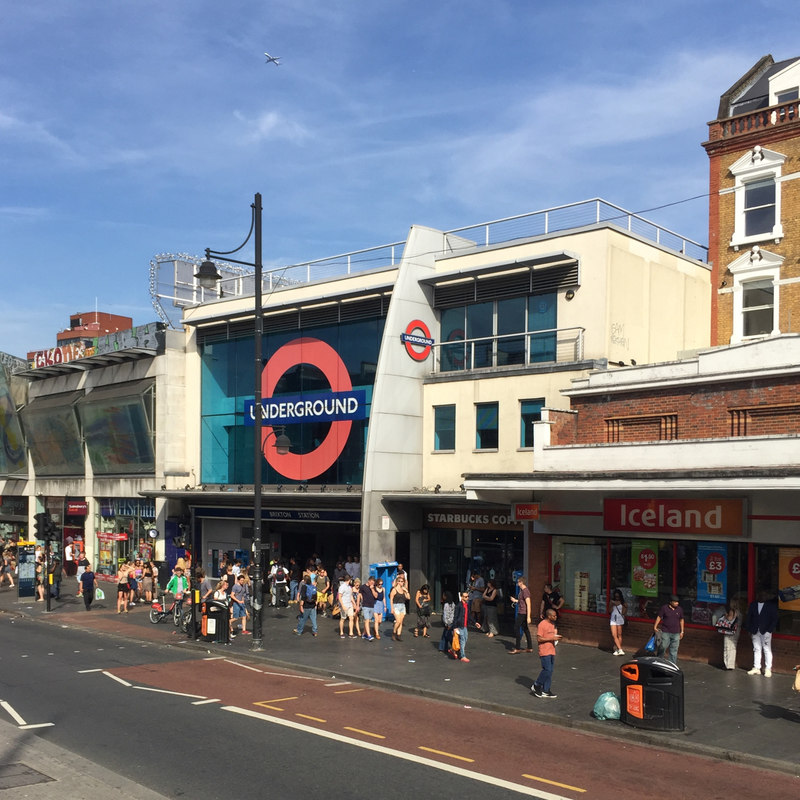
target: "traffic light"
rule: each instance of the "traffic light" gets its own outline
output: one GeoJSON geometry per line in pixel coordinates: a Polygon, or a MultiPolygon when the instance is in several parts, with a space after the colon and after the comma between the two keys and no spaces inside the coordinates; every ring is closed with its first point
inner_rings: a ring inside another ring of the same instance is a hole
{"type": "Polygon", "coordinates": [[[45,521],[45,527],[46,539],[51,542],[55,542],[59,539],[58,529],[56,525],[53,521],[51,516],[48,514],[45,521]]]}
{"type": "Polygon", "coordinates": [[[46,540],[48,529],[48,524],[50,521],[50,515],[44,512],[40,512],[34,516],[35,524],[34,522],[35,536],[36,539],[46,540]]]}

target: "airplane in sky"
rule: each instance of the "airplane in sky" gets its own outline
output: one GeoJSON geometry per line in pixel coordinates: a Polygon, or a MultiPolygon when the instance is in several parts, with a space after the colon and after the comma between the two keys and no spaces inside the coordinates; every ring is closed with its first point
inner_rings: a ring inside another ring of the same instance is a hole
{"type": "Polygon", "coordinates": [[[265,52],[264,54],[266,57],[266,64],[273,63],[277,66],[281,65],[280,64],[280,57],[271,56],[270,54],[265,52]]]}

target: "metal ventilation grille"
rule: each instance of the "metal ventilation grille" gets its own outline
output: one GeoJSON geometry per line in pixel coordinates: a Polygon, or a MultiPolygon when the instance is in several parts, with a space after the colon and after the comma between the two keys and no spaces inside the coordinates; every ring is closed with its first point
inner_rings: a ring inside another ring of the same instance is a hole
{"type": "Polygon", "coordinates": [[[389,298],[380,296],[352,302],[344,302],[340,304],[340,321],[348,321],[360,319],[381,317],[385,316],[388,306],[389,298]]]}
{"type": "Polygon", "coordinates": [[[300,309],[300,324],[302,328],[306,328],[320,325],[337,324],[339,321],[339,303],[332,303],[324,306],[300,309]]]}
{"type": "Polygon", "coordinates": [[[434,290],[434,308],[445,308],[498,299],[527,296],[533,294],[542,294],[579,285],[579,266],[577,261],[569,264],[492,277],[435,285],[434,290]]]}
{"type": "Polygon", "coordinates": [[[535,271],[531,273],[532,277],[532,294],[542,294],[579,285],[579,267],[577,261],[573,264],[535,271]]]}
{"type": "Polygon", "coordinates": [[[482,279],[476,281],[475,296],[476,301],[481,302],[490,300],[525,296],[530,293],[531,277],[530,271],[526,271],[508,275],[482,279]]]}
{"type": "Polygon", "coordinates": [[[293,330],[298,330],[300,326],[300,316],[298,310],[294,309],[288,312],[268,315],[264,317],[263,326],[265,332],[277,332],[293,330]]]}
{"type": "Polygon", "coordinates": [[[443,308],[469,304],[475,302],[475,286],[474,281],[470,280],[447,285],[436,285],[434,288],[434,308],[443,308]]]}

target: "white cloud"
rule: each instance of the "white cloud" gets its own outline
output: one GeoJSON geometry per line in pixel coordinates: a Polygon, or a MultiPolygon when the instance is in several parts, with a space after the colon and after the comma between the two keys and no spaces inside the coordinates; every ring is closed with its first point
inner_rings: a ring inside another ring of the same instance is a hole
{"type": "Polygon", "coordinates": [[[243,126],[241,137],[243,141],[252,143],[279,139],[283,139],[296,143],[302,142],[310,137],[310,132],[300,123],[289,119],[279,112],[273,111],[266,111],[253,118],[248,118],[243,112],[236,110],[232,116],[243,126]]]}

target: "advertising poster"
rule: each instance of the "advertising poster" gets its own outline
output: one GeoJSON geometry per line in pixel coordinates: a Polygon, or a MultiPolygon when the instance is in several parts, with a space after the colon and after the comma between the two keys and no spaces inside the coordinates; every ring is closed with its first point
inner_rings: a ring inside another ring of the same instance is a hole
{"type": "Polygon", "coordinates": [[[24,544],[21,541],[18,546],[17,554],[18,566],[18,597],[33,597],[36,592],[36,568],[35,545],[33,542],[24,544]]]}
{"type": "Polygon", "coordinates": [[[633,540],[631,550],[631,579],[632,583],[631,588],[632,594],[641,597],[656,597],[658,593],[658,545],[656,541],[646,540],[633,540]]]}
{"type": "Polygon", "coordinates": [[[725,604],[727,597],[727,545],[723,543],[704,543],[700,542],[697,546],[697,601],[725,604]]]}
{"type": "Polygon", "coordinates": [[[800,548],[779,548],[778,590],[779,600],[779,608],[789,610],[800,610],[800,548]]]}

